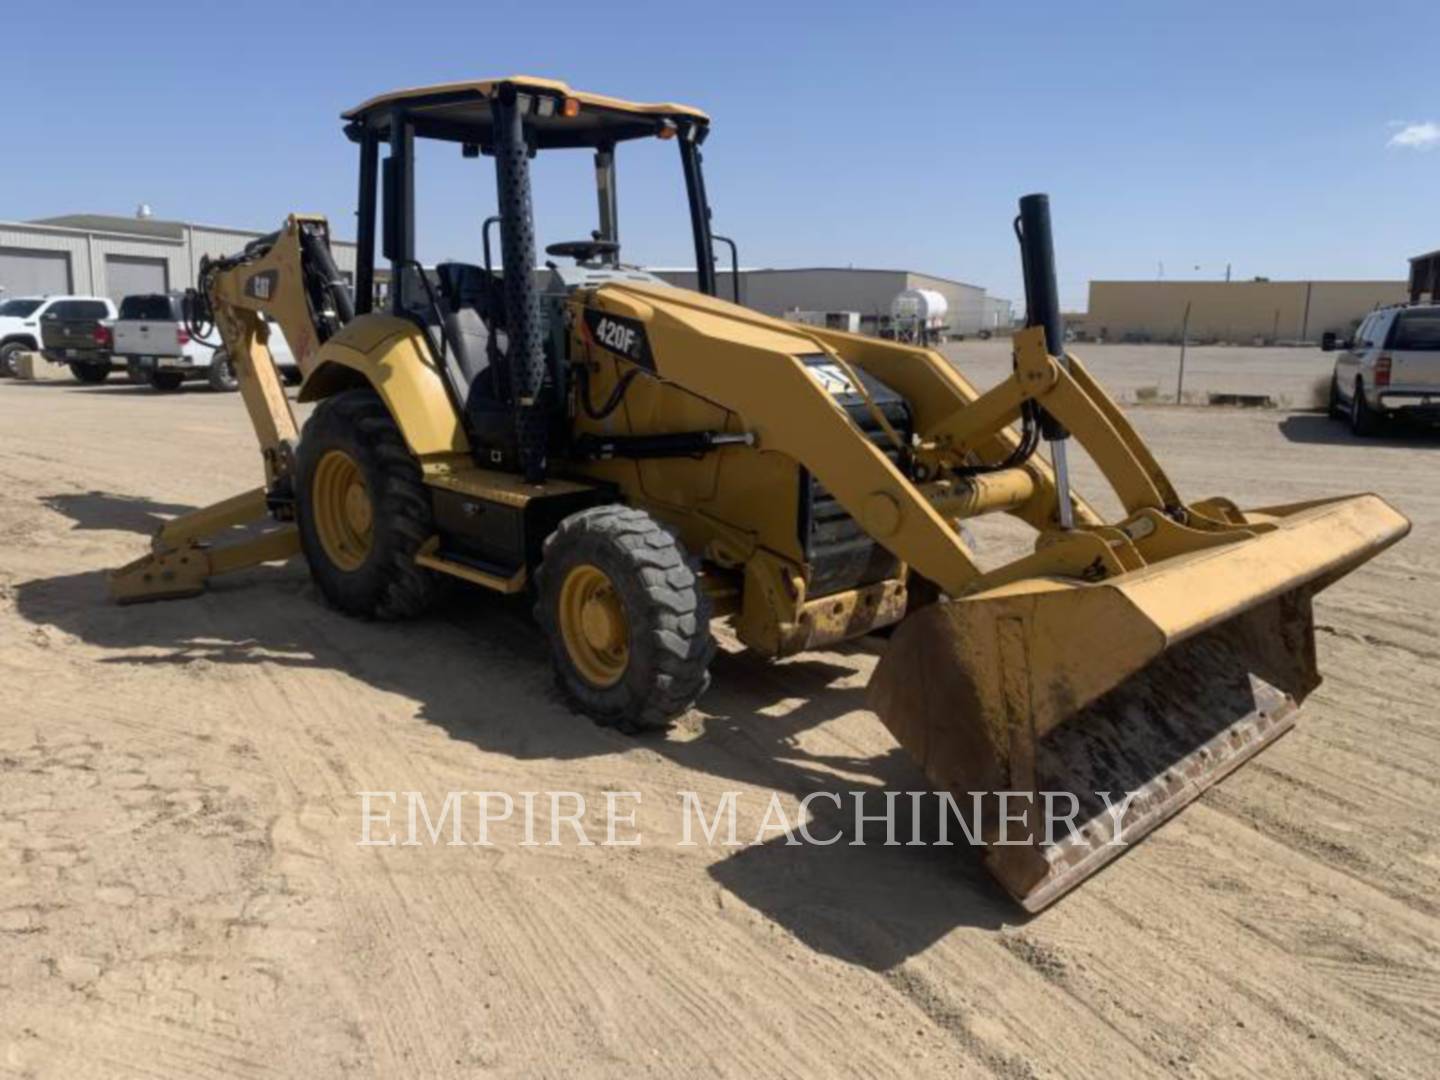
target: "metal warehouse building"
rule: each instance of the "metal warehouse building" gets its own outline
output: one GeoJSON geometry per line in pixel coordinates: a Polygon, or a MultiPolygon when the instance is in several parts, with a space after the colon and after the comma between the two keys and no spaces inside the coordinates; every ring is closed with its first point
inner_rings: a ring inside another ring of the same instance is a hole
{"type": "MultiPolygon", "coordinates": [[[[982,287],[914,271],[846,268],[802,268],[794,269],[744,269],[740,270],[741,302],[767,315],[782,316],[788,311],[858,311],[868,328],[889,314],[891,301],[901,292],[910,289],[927,289],[942,294],[948,303],[947,319],[952,333],[967,334],[1010,327],[1012,306],[1008,300],[990,297],[982,287]]],[[[655,269],[656,274],[673,285],[696,288],[696,272],[683,269],[655,269]]],[[[717,291],[721,297],[732,297],[732,274],[720,271],[717,275],[717,291]]]]}
{"type": "Polygon", "coordinates": [[[1361,317],[1376,307],[1405,302],[1409,291],[1406,281],[1255,281],[1235,282],[1211,281],[1091,281],[1089,292],[1089,309],[1084,319],[1086,333],[1112,341],[1140,340],[1179,341],[1189,307],[1188,338],[1247,344],[1255,340],[1317,342],[1326,330],[1345,335],[1361,317]]]}
{"type": "MultiPolygon", "coordinates": [[[[63,293],[108,296],[117,302],[126,295],[192,287],[201,257],[234,254],[261,232],[138,217],[74,214],[23,222],[0,222],[0,298],[63,293]]],[[[352,243],[335,242],[335,260],[344,274],[353,274],[356,251],[352,243]]]]}

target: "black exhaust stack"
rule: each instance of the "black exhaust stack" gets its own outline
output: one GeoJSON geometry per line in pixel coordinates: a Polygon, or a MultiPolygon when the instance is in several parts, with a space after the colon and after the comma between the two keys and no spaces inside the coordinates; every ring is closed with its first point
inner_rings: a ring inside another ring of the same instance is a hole
{"type": "Polygon", "coordinates": [[[1040,326],[1044,328],[1048,353],[1058,358],[1064,358],[1064,330],[1058,294],[1049,201],[1047,194],[1029,194],[1020,199],[1018,224],[1022,255],[1027,313],[1027,326],[1040,326]]]}
{"type": "Polygon", "coordinates": [[[508,343],[507,355],[521,471],[527,483],[543,483],[547,469],[548,422],[542,399],[546,371],[540,300],[534,273],[536,255],[528,147],[524,127],[523,108],[528,99],[522,99],[513,86],[504,86],[492,104],[508,343]]]}
{"type": "MultiPolygon", "coordinates": [[[[1037,193],[1021,197],[1015,226],[1021,249],[1026,305],[1026,326],[1043,328],[1047,352],[1058,360],[1062,367],[1067,366],[1063,323],[1058,292],[1050,211],[1048,195],[1037,193]]],[[[1041,408],[1039,414],[1041,433],[1050,444],[1059,495],[1057,510],[1061,528],[1073,528],[1073,509],[1071,504],[1065,441],[1070,434],[1061,423],[1041,408]]]]}

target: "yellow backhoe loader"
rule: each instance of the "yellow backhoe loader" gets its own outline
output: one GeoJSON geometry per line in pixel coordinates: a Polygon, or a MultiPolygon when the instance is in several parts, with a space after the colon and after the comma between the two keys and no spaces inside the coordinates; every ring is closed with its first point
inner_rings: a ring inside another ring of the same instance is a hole
{"type": "Polygon", "coordinates": [[[343,115],[359,154],[358,263],[352,292],[335,269],[324,219],[297,215],[237,256],[206,262],[192,308],[224,338],[263,451],[264,486],[166,524],[149,553],[111,576],[120,602],[194,595],[213,575],[302,553],[322,594],[342,612],[383,619],[420,615],[448,577],[500,593],[531,592],[561,688],[582,714],[630,730],[664,726],[707,688],[712,619],[727,618],[748,648],[778,658],[894,628],[870,687],[873,708],[933,784],[979,821],[987,867],[1028,910],[1048,904],[1294,725],[1296,704],[1317,685],[1311,596],[1407,534],[1408,521],[1372,494],[1242,510],[1224,498],[1185,501],[1122,413],[1063,344],[1046,197],[1025,196],[1017,218],[1030,326],[1014,335],[1014,373],[982,394],[936,351],[780,321],[741,306],[718,296],[714,236],[701,165],[709,118],[685,105],[628,103],[541,78],[511,77],[387,93],[343,115]],[[696,259],[696,290],[673,288],[621,258],[615,157],[622,144],[659,139],[678,147],[696,259]],[[415,140],[457,144],[462,158],[493,160],[495,214],[477,230],[485,265],[416,261],[415,140]],[[536,270],[531,158],[563,149],[593,154],[599,220],[591,238],[549,245],[546,269],[536,270]],[[983,572],[965,543],[960,523],[991,512],[1012,514],[1037,530],[1033,554],[983,572]],[[1073,439],[1090,454],[1124,509],[1108,522],[1070,490],[1066,453],[1073,439]],[[266,314],[278,321],[305,376],[299,400],[317,403],[301,434],[268,351],[266,314]],[[274,522],[242,542],[215,542],[235,525],[274,522]],[[377,299],[377,215],[389,294],[377,299]],[[491,261],[491,226],[499,225],[501,261],[491,261]]]}

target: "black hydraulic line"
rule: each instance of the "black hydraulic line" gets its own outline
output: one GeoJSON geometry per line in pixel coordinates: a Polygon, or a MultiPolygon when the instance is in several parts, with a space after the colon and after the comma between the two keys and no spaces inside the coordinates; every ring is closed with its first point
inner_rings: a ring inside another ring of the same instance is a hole
{"type": "MultiPolygon", "coordinates": [[[[1018,443],[1004,460],[998,463],[961,466],[950,470],[955,476],[965,477],[994,473],[1024,466],[1038,450],[1043,425],[1047,415],[1033,400],[1027,399],[1021,403],[1021,435],[1018,443]]],[[[1029,299],[1033,294],[1031,282],[1032,261],[1022,228],[1022,218],[1017,216],[1014,222],[1014,229],[1021,246],[1022,271],[1027,299],[1027,321],[1034,309],[1029,299]]],[[[1050,262],[1052,285],[1053,281],[1053,256],[1050,262]]]]}
{"type": "Polygon", "coordinates": [[[349,287],[338,269],[326,237],[316,229],[302,223],[300,227],[299,243],[302,269],[319,342],[323,343],[341,327],[353,319],[355,314],[354,301],[349,287]]]}
{"type": "Polygon", "coordinates": [[[604,404],[597,408],[593,405],[590,395],[590,371],[587,363],[574,364],[577,387],[577,394],[582,410],[589,419],[600,421],[610,416],[621,403],[630,385],[642,369],[634,366],[618,380],[604,404]]]}
{"type": "Polygon", "coordinates": [[[578,436],[573,445],[575,453],[581,458],[595,460],[618,458],[636,460],[685,457],[698,458],[726,446],[738,445],[751,446],[756,442],[752,433],[694,432],[635,435],[600,436],[589,434],[578,436]]]}
{"type": "Polygon", "coordinates": [[[536,255],[528,147],[520,98],[513,86],[506,85],[492,102],[494,127],[508,341],[507,352],[521,472],[527,483],[541,484],[547,472],[548,423],[542,399],[545,373],[541,304],[533,270],[536,255]]]}

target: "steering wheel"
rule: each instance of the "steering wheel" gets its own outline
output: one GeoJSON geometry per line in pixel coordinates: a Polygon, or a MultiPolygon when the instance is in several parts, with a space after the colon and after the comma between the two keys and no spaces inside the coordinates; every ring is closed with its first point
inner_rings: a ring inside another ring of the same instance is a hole
{"type": "Polygon", "coordinates": [[[593,239],[553,243],[545,248],[546,254],[561,257],[572,258],[581,263],[593,261],[602,256],[610,256],[619,252],[621,246],[616,241],[593,239]]]}

